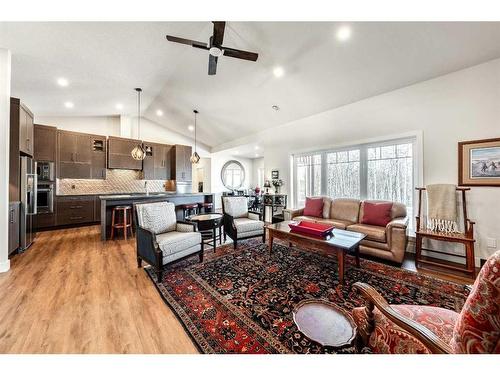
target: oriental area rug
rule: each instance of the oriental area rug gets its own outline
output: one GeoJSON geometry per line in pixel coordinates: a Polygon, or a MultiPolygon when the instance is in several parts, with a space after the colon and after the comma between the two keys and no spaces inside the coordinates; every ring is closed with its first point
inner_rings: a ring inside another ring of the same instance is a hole
{"type": "Polygon", "coordinates": [[[362,259],[360,268],[355,267],[353,257],[346,256],[346,269],[344,285],[339,285],[336,256],[309,249],[291,248],[275,242],[271,256],[268,247],[258,239],[238,242],[238,250],[233,250],[232,244],[219,247],[216,255],[207,251],[204,263],[198,263],[198,257],[193,257],[169,267],[164,273],[163,280],[157,281],[155,272],[149,267],[146,271],[156,286],[163,299],[174,312],[199,349],[203,353],[357,353],[354,346],[337,350],[324,348],[310,340],[298,330],[293,319],[293,309],[300,302],[307,299],[318,299],[332,302],[349,314],[353,308],[364,305],[362,298],[351,286],[358,281],[367,283],[375,288],[392,304],[413,304],[438,306],[459,312],[464,303],[469,291],[466,286],[444,281],[410,271],[376,262],[362,259]]]}

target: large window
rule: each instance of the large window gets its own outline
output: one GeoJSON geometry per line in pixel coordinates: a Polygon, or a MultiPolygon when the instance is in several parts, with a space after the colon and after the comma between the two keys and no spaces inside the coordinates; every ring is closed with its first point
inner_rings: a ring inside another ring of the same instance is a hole
{"type": "Polygon", "coordinates": [[[295,158],[297,187],[296,194],[296,201],[298,205],[303,205],[307,196],[321,195],[321,180],[322,154],[313,154],[309,155],[299,156],[295,158]]]}
{"type": "Polygon", "coordinates": [[[347,197],[358,198],[360,197],[360,149],[355,149],[353,150],[332,152],[328,152],[326,155],[327,170],[326,195],[330,197],[337,198],[347,197]]]}
{"type": "Polygon", "coordinates": [[[415,182],[414,174],[415,169],[414,148],[415,139],[411,138],[371,144],[363,144],[346,148],[293,156],[293,174],[294,202],[296,207],[302,207],[307,196],[325,195],[334,198],[348,197],[362,199],[372,199],[389,200],[404,203],[407,207],[409,216],[413,211],[413,201],[415,182]]]}

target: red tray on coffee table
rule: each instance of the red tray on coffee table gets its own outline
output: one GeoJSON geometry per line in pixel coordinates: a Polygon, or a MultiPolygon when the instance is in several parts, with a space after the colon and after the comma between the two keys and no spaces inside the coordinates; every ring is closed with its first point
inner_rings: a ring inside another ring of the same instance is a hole
{"type": "Polygon", "coordinates": [[[317,223],[305,221],[300,221],[298,222],[292,222],[288,224],[293,232],[306,234],[321,237],[326,237],[331,233],[335,226],[329,224],[317,223]]]}

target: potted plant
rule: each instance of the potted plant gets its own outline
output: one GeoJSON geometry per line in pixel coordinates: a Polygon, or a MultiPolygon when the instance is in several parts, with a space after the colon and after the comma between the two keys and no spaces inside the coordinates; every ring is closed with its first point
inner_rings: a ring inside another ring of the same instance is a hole
{"type": "Polygon", "coordinates": [[[283,184],[283,180],[279,179],[273,179],[272,182],[273,187],[274,185],[275,190],[275,194],[279,194],[279,190],[280,188],[283,184]]]}

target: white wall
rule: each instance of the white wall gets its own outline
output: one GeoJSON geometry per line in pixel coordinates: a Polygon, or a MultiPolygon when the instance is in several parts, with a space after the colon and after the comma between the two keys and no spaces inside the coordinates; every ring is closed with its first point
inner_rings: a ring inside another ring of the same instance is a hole
{"type": "Polygon", "coordinates": [[[9,222],[9,147],[10,109],[11,73],[11,54],[9,50],[4,49],[0,49],[0,272],[4,272],[8,271],[10,267],[10,263],[8,259],[8,244],[9,222]]]}
{"type": "MultiPolygon", "coordinates": [[[[262,158],[256,158],[252,160],[252,169],[253,169],[252,173],[252,177],[250,183],[251,187],[255,188],[254,187],[258,186],[258,173],[259,169],[263,168],[265,167],[264,162],[264,157],[260,157],[262,158]]],[[[270,178],[270,174],[269,176],[265,175],[265,178],[270,178]]],[[[263,186],[259,186],[262,190],[263,186]]]]}
{"type": "MultiPolygon", "coordinates": [[[[500,137],[500,58],[486,63],[344,106],[260,132],[256,139],[264,145],[264,152],[266,176],[274,169],[278,169],[285,182],[282,192],[290,192],[290,155],[298,152],[317,149],[323,149],[346,143],[355,143],[360,140],[418,131],[423,132],[423,184],[442,183],[458,183],[457,141],[500,137]]],[[[474,187],[469,195],[469,217],[476,221],[476,258],[485,258],[496,250],[487,247],[487,238],[495,238],[500,246],[500,187],[474,187]]]]}
{"type": "Polygon", "coordinates": [[[37,116],[35,113],[35,123],[44,125],[55,126],[62,130],[73,131],[108,136],[120,136],[120,116],[95,116],[89,117],[82,116],[78,117],[62,116],[37,116]]]}

